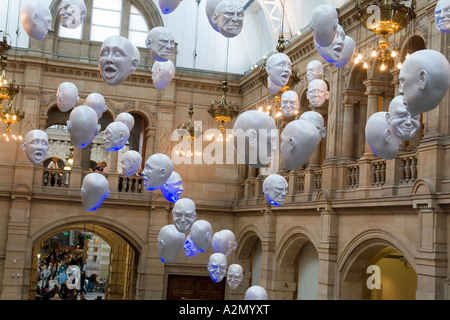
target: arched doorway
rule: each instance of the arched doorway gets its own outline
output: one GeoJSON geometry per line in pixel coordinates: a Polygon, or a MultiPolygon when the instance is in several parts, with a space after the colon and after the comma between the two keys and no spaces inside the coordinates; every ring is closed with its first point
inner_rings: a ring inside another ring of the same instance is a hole
{"type": "Polygon", "coordinates": [[[318,270],[319,266],[318,253],[315,247],[311,242],[306,242],[302,247],[300,251],[298,256],[296,270],[297,268],[297,293],[296,300],[313,300],[317,299],[318,291],[318,270]]]}
{"type": "MultiPolygon", "coordinates": [[[[68,265],[77,265],[83,260],[87,262],[86,266],[95,266],[98,262],[99,266],[103,263],[108,265],[108,272],[102,272],[101,267],[97,270],[86,270],[86,275],[93,273],[98,273],[98,291],[108,300],[134,300],[136,296],[137,273],[139,260],[139,251],[134,244],[117,231],[105,225],[99,224],[74,222],[74,223],[60,225],[44,233],[34,240],[33,244],[31,261],[32,261],[30,278],[29,295],[30,299],[35,299],[36,291],[36,287],[39,282],[37,278],[37,273],[38,261],[49,261],[45,259],[50,255],[57,262],[61,251],[64,251],[72,262],[68,262],[68,265]],[[57,246],[55,239],[59,234],[77,234],[75,242],[62,243],[62,240],[57,246]],[[109,251],[107,257],[108,261],[87,261],[101,258],[104,254],[105,247],[109,251]],[[107,246],[100,246],[98,239],[102,239],[107,246]]],[[[83,264],[79,267],[83,268],[83,264]]]]}

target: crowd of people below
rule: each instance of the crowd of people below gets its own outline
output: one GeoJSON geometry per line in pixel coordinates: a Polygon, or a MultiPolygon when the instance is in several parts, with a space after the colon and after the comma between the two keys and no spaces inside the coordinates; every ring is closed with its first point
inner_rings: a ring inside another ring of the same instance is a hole
{"type": "MultiPolygon", "coordinates": [[[[98,275],[93,272],[90,276],[86,276],[86,262],[80,253],[76,254],[62,251],[57,255],[53,253],[40,260],[36,269],[36,281],[37,281],[35,297],[36,300],[86,300],[85,296],[87,292],[94,292],[94,287],[98,287],[106,281],[103,279],[97,280],[98,275]],[[79,275],[79,283],[76,278],[75,274],[79,275]],[[73,277],[70,276],[73,272],[73,277]]],[[[102,299],[102,295],[98,295],[96,300],[102,299]]]]}

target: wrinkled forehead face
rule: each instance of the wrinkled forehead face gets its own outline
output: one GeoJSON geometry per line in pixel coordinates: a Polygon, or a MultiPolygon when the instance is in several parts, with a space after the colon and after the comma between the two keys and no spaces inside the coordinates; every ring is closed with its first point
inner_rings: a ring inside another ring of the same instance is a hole
{"type": "Polygon", "coordinates": [[[244,10],[239,2],[221,1],[216,8],[215,13],[218,18],[218,26],[219,30],[223,30],[231,34],[237,35],[241,30],[244,18],[244,10]]]}
{"type": "Polygon", "coordinates": [[[281,106],[287,108],[292,108],[296,107],[299,103],[298,93],[291,91],[285,91],[287,92],[283,93],[281,102],[281,106]]]}
{"type": "Polygon", "coordinates": [[[436,26],[439,30],[446,31],[450,31],[450,1],[448,0],[439,0],[435,8],[435,22],[436,26]]]}
{"type": "Polygon", "coordinates": [[[177,201],[174,206],[173,211],[174,214],[184,214],[188,216],[192,216],[195,212],[195,205],[193,201],[189,201],[188,199],[181,199],[177,201]]]}
{"type": "Polygon", "coordinates": [[[319,79],[322,77],[323,73],[323,64],[318,61],[313,61],[309,63],[308,64],[306,69],[307,73],[307,80],[310,81],[314,79],[319,79]]]}

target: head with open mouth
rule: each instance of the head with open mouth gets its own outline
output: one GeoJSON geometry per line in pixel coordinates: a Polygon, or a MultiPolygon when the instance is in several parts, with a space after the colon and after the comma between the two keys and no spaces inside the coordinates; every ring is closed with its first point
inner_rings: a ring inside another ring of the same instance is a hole
{"type": "Polygon", "coordinates": [[[124,37],[115,35],[109,37],[103,42],[98,60],[98,64],[102,78],[109,86],[117,86],[123,83],[129,75],[133,73],[137,67],[138,60],[135,54],[135,48],[131,41],[124,37]]]}
{"type": "Polygon", "coordinates": [[[314,40],[315,47],[323,59],[327,61],[327,62],[336,63],[340,60],[343,54],[345,45],[345,32],[342,27],[338,24],[336,35],[333,41],[330,46],[326,47],[321,46],[314,40]]]}
{"type": "Polygon", "coordinates": [[[25,151],[29,161],[37,165],[41,163],[46,157],[47,153],[49,149],[49,144],[48,137],[47,133],[41,130],[35,129],[28,132],[25,136],[25,138],[22,144],[22,150],[25,151]]]}

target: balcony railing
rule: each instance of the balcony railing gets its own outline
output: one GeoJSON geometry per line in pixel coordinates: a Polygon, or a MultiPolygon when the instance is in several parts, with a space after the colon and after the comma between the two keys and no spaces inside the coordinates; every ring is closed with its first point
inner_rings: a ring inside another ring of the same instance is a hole
{"type": "Polygon", "coordinates": [[[350,189],[356,189],[359,185],[359,166],[357,165],[349,165],[347,168],[347,188],[350,189]]]}
{"type": "Polygon", "coordinates": [[[141,177],[137,176],[126,177],[124,176],[120,176],[118,180],[118,186],[117,190],[120,192],[131,193],[142,193],[143,189],[143,180],[141,177]]]}
{"type": "Polygon", "coordinates": [[[408,154],[400,157],[400,176],[399,183],[402,184],[407,184],[414,183],[417,179],[417,155],[415,154],[408,154]]]}
{"type": "Polygon", "coordinates": [[[385,184],[386,180],[386,161],[384,160],[376,160],[378,161],[373,161],[371,165],[371,186],[373,187],[377,187],[382,186],[385,184]]]}
{"type": "Polygon", "coordinates": [[[70,185],[70,171],[53,169],[46,169],[46,167],[43,171],[42,180],[42,185],[48,187],[54,187],[59,188],[64,187],[68,188],[70,185]]]}

